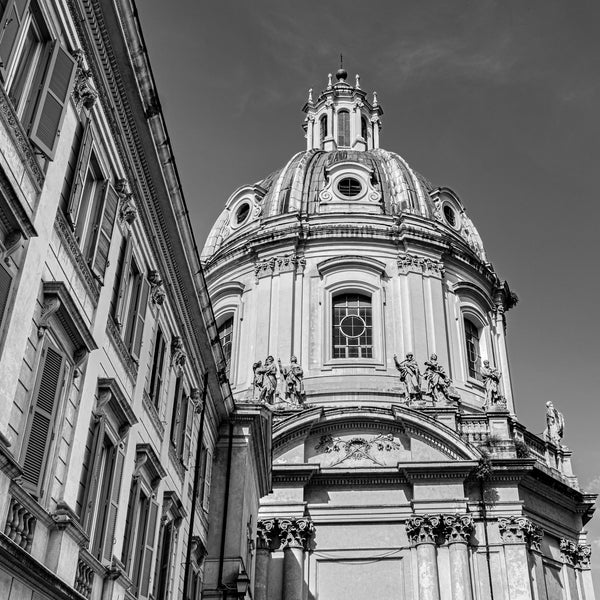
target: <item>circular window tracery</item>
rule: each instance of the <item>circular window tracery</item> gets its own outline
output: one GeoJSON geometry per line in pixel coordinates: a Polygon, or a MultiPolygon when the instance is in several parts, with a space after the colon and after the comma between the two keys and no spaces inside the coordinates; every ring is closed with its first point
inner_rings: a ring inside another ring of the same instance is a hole
{"type": "Polygon", "coordinates": [[[244,202],[244,203],[240,205],[236,212],[235,219],[236,225],[240,225],[244,223],[248,219],[250,212],[250,205],[248,202],[244,202]]]}
{"type": "Polygon", "coordinates": [[[366,327],[365,321],[358,315],[349,314],[340,321],[339,327],[342,334],[349,338],[357,338],[364,334],[366,327]]]}
{"type": "Polygon", "coordinates": [[[358,196],[362,191],[362,184],[356,179],[352,177],[345,177],[340,179],[337,185],[337,188],[340,193],[341,194],[346,197],[351,198],[358,196]]]}

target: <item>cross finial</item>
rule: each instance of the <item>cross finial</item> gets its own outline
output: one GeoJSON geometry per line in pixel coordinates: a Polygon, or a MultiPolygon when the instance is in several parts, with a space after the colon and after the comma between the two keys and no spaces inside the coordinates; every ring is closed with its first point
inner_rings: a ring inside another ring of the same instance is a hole
{"type": "Polygon", "coordinates": [[[340,69],[343,69],[343,54],[340,53],[340,69]]]}

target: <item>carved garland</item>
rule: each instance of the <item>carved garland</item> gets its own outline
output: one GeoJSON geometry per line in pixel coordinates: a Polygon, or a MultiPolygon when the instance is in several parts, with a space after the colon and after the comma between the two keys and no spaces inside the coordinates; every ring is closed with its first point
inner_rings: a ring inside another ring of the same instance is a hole
{"type": "Polygon", "coordinates": [[[540,552],[542,539],[544,534],[543,530],[526,517],[520,516],[512,516],[510,517],[500,517],[498,520],[498,526],[502,539],[506,543],[526,543],[529,549],[532,551],[540,552]]]}

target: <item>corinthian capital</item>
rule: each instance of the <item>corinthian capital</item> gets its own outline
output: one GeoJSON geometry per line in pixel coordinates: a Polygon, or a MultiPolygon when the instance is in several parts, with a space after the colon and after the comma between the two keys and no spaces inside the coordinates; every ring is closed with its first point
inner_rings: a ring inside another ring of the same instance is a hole
{"type": "Polygon", "coordinates": [[[279,530],[279,534],[282,548],[292,547],[301,548],[306,551],[309,550],[309,546],[315,531],[313,522],[306,518],[297,518],[285,519],[278,519],[279,530]]]}
{"type": "Polygon", "coordinates": [[[406,522],[406,528],[409,539],[413,544],[431,543],[435,544],[439,534],[442,521],[441,515],[425,515],[410,517],[406,522]]]}
{"type": "Polygon", "coordinates": [[[591,545],[585,544],[583,545],[578,545],[577,550],[577,565],[579,568],[588,569],[590,568],[591,548],[591,545]]]}
{"type": "Polygon", "coordinates": [[[276,519],[272,518],[268,519],[262,519],[257,522],[257,545],[259,549],[263,549],[274,550],[279,544],[279,527],[276,519]]]}
{"type": "Polygon", "coordinates": [[[513,516],[509,517],[499,517],[498,522],[499,530],[503,540],[506,543],[527,543],[530,550],[536,551],[540,551],[541,542],[543,537],[543,530],[531,522],[527,517],[519,516],[513,516]]]}
{"type": "Polygon", "coordinates": [[[453,515],[444,515],[443,520],[444,534],[448,543],[468,543],[474,528],[474,525],[472,515],[468,514],[457,514],[453,515]]]}

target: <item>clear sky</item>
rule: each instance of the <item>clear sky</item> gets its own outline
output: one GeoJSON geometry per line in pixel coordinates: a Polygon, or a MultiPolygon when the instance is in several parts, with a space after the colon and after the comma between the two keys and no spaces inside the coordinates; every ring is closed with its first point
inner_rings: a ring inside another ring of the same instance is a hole
{"type": "MultiPolygon", "coordinates": [[[[573,450],[576,473],[586,491],[600,491],[600,385],[598,304],[600,296],[598,237],[600,210],[597,188],[600,129],[600,3],[595,0],[438,0],[359,2],[340,1],[234,0],[137,0],[140,17],[199,248],[230,194],[240,185],[255,182],[284,165],[294,153],[304,148],[301,108],[311,87],[317,92],[325,87],[328,73],[337,70],[341,52],[351,80],[358,71],[363,90],[376,90],[384,111],[381,147],[397,152],[435,184],[450,187],[459,195],[479,230],[489,259],[520,297],[520,303],[507,314],[510,358],[519,420],[537,434],[545,428],[545,402],[551,399],[566,417],[565,443],[573,450]]],[[[597,590],[600,594],[600,513],[590,527],[597,590]]]]}

